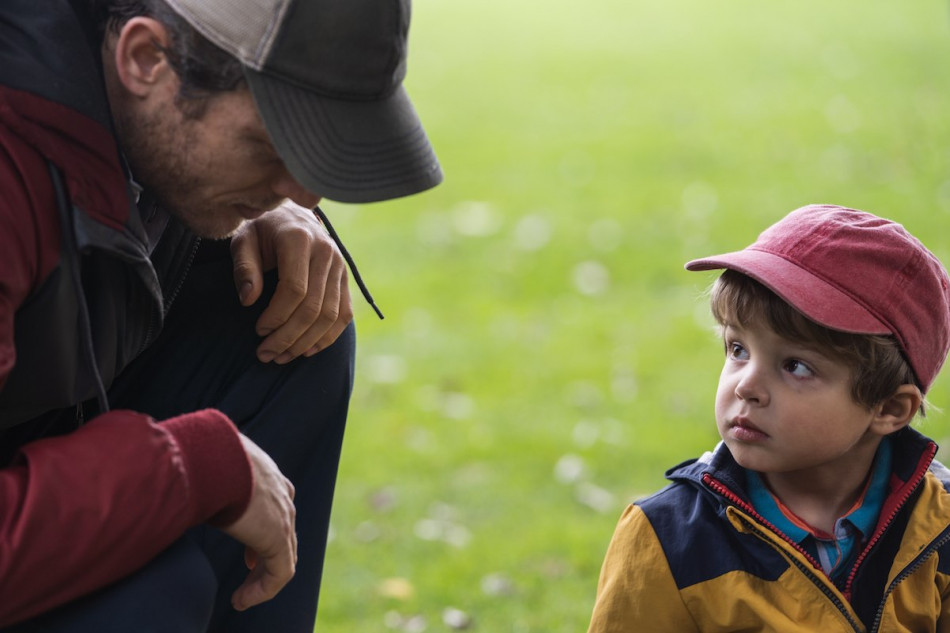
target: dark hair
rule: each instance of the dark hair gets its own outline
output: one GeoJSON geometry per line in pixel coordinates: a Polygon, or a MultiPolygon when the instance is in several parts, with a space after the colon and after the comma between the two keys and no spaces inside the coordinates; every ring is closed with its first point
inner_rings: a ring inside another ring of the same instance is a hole
{"type": "MultiPolygon", "coordinates": [[[[745,326],[755,322],[767,324],[776,334],[788,340],[817,348],[823,353],[848,365],[852,370],[851,394],[854,401],[870,409],[892,395],[900,385],[911,384],[921,388],[894,336],[855,334],[829,329],[810,320],[758,281],[733,270],[725,270],[711,289],[711,306],[713,315],[720,325],[733,324],[745,326]]],[[[919,414],[924,416],[924,408],[921,404],[919,414]]]]}
{"type": "Polygon", "coordinates": [[[205,38],[162,0],[91,0],[95,18],[100,37],[104,37],[107,31],[118,33],[126,22],[135,17],[142,16],[150,17],[162,23],[169,33],[170,45],[166,48],[160,47],[181,81],[178,97],[178,103],[189,117],[198,118],[203,114],[207,98],[219,92],[234,90],[245,84],[242,64],[237,59],[205,38]]]}

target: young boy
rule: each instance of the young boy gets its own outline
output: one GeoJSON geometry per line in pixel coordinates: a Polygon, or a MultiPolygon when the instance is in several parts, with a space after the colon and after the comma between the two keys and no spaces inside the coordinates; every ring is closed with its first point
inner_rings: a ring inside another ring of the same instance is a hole
{"type": "Polygon", "coordinates": [[[661,491],[628,507],[620,520],[603,565],[589,633],[737,632],[950,631],[950,472],[933,459],[937,445],[908,426],[947,356],[950,339],[950,281],[943,266],[920,242],[897,224],[857,210],[815,204],[790,213],[745,250],[688,262],[688,270],[725,269],[712,290],[711,309],[721,328],[726,355],[715,402],[716,425],[723,440],[714,451],[667,472],[672,483],[661,491]]]}

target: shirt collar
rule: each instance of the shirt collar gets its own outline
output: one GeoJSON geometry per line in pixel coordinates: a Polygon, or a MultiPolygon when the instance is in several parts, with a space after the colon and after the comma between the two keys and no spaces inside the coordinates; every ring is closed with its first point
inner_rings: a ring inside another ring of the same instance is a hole
{"type": "Polygon", "coordinates": [[[753,506],[758,513],[796,543],[804,545],[811,538],[835,538],[849,527],[860,533],[862,540],[868,538],[874,530],[888,492],[888,485],[892,468],[892,450],[890,438],[885,437],[876,452],[869,479],[862,495],[848,513],[838,519],[835,524],[835,535],[825,535],[812,528],[796,517],[771,493],[758,473],[745,469],[747,490],[753,506]]]}

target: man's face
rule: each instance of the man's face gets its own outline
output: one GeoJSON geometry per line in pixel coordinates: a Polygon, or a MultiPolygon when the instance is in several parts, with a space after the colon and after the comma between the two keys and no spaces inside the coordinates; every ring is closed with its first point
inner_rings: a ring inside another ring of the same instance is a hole
{"type": "Polygon", "coordinates": [[[129,162],[134,178],[154,195],[161,205],[179,218],[198,235],[211,238],[228,237],[246,220],[258,217],[288,198],[306,207],[314,207],[321,199],[302,188],[291,176],[273,148],[249,91],[242,88],[209,97],[204,111],[198,117],[189,117],[177,101],[174,91],[168,91],[148,107],[116,113],[116,126],[122,148],[129,162]]]}

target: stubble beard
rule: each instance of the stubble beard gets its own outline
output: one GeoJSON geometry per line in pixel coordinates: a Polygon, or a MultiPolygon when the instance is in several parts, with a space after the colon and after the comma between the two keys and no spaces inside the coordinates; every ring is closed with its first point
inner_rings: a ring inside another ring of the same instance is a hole
{"type": "Polygon", "coordinates": [[[138,114],[115,117],[115,125],[120,144],[131,169],[133,178],[151,194],[159,206],[167,211],[200,237],[214,239],[223,239],[232,236],[242,222],[226,222],[215,218],[209,203],[201,201],[199,180],[196,176],[198,170],[191,159],[195,154],[196,139],[189,132],[189,120],[177,106],[171,116],[138,114]]]}

